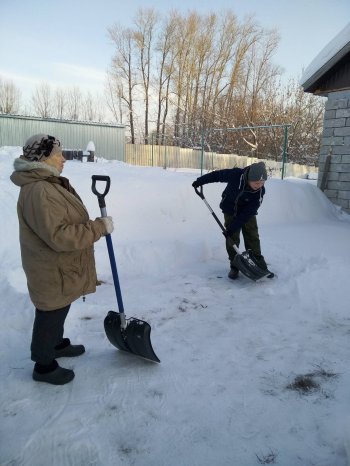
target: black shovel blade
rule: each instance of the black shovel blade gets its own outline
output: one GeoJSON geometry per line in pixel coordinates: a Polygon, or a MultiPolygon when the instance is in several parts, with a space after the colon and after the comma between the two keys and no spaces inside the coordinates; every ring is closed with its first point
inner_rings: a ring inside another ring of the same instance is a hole
{"type": "Polygon", "coordinates": [[[257,281],[268,275],[270,272],[267,270],[261,269],[256,263],[254,259],[250,254],[249,251],[246,251],[241,254],[236,254],[233,260],[233,264],[246,276],[253,281],[257,281]]]}
{"type": "Polygon", "coordinates": [[[131,318],[127,320],[127,325],[125,329],[122,328],[121,323],[120,313],[109,311],[104,321],[105,332],[111,344],[120,350],[127,352],[154,362],[161,362],[153,350],[150,337],[151,329],[150,325],[146,322],[135,318],[131,318]]]}

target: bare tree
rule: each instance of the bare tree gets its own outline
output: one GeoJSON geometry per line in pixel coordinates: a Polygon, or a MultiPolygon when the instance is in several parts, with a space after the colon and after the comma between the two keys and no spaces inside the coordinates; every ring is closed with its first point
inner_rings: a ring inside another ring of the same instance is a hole
{"type": "MultiPolygon", "coordinates": [[[[288,152],[288,160],[298,163],[313,164],[317,163],[321,140],[323,127],[324,105],[324,98],[304,92],[302,88],[295,80],[291,80],[280,94],[279,107],[281,111],[280,120],[292,124],[289,131],[288,152]]],[[[279,108],[276,104],[274,108],[279,108]]]]}
{"type": "Polygon", "coordinates": [[[107,106],[114,118],[117,123],[123,124],[123,117],[122,94],[122,89],[121,85],[117,83],[113,75],[113,71],[108,71],[107,76],[105,87],[105,97],[107,106]]]}
{"type": "Polygon", "coordinates": [[[54,99],[53,106],[54,110],[53,114],[55,118],[61,119],[65,119],[64,118],[66,112],[67,100],[67,94],[65,89],[57,87],[54,93],[54,99]]]}
{"type": "Polygon", "coordinates": [[[159,54],[159,64],[157,68],[158,75],[157,90],[156,132],[156,140],[159,145],[160,139],[160,129],[162,124],[162,143],[164,143],[166,120],[168,115],[169,103],[170,82],[175,68],[174,63],[177,52],[173,46],[174,41],[176,34],[176,29],[178,26],[178,16],[176,12],[171,12],[169,18],[164,21],[157,40],[156,50],[159,54]]]}
{"type": "Polygon", "coordinates": [[[189,136],[189,128],[194,128],[200,125],[203,116],[202,109],[199,104],[201,97],[205,91],[206,71],[207,64],[211,61],[213,54],[213,46],[215,42],[214,38],[217,26],[217,15],[211,14],[203,18],[198,18],[198,22],[193,40],[190,59],[190,66],[188,70],[189,74],[187,82],[190,83],[187,88],[188,97],[186,98],[188,110],[186,113],[186,119],[183,120],[183,129],[189,136]]]}
{"type": "Polygon", "coordinates": [[[149,132],[150,95],[151,64],[152,56],[152,50],[154,38],[154,31],[158,20],[158,16],[154,9],[142,9],[142,8],[137,11],[135,22],[136,29],[134,33],[135,44],[138,51],[139,68],[142,80],[144,100],[144,138],[145,144],[148,144],[149,132]]]}
{"type": "Polygon", "coordinates": [[[236,126],[237,122],[233,121],[237,115],[237,97],[241,86],[246,87],[248,82],[246,64],[248,55],[256,43],[258,43],[261,38],[261,29],[258,27],[253,19],[250,17],[241,25],[235,25],[235,39],[233,44],[232,55],[229,64],[229,77],[225,91],[224,98],[221,102],[223,105],[221,112],[222,116],[220,122],[218,122],[220,126],[236,126]]]}
{"type": "Polygon", "coordinates": [[[188,106],[191,96],[191,70],[193,70],[192,47],[200,22],[200,18],[197,13],[193,12],[186,18],[179,16],[179,24],[175,41],[175,45],[177,49],[175,56],[175,71],[172,78],[172,87],[176,99],[175,104],[174,133],[175,138],[179,137],[186,123],[188,111],[188,106]]]}
{"type": "Polygon", "coordinates": [[[52,93],[50,85],[46,82],[42,82],[39,86],[37,86],[32,96],[32,102],[35,113],[39,116],[43,118],[47,118],[51,116],[52,108],[52,93]]]}
{"type": "Polygon", "coordinates": [[[66,114],[68,119],[73,120],[78,120],[82,113],[82,94],[78,86],[73,86],[67,90],[67,112],[66,114]]]}
{"type": "Polygon", "coordinates": [[[103,97],[96,93],[94,96],[89,90],[83,98],[82,109],[83,119],[86,121],[95,122],[99,122],[103,121],[104,112],[103,105],[103,97]]]}
{"type": "Polygon", "coordinates": [[[212,52],[206,61],[205,65],[203,81],[203,90],[201,98],[202,117],[201,126],[204,128],[213,127],[217,122],[217,106],[220,95],[224,92],[228,85],[226,74],[230,62],[232,58],[234,45],[237,39],[237,20],[235,16],[232,12],[225,12],[221,17],[217,26],[217,30],[213,39],[212,52]]]}
{"type": "Polygon", "coordinates": [[[111,75],[113,76],[114,84],[118,90],[119,95],[121,100],[126,107],[128,114],[131,138],[131,143],[135,143],[134,107],[135,89],[137,85],[135,65],[134,64],[134,52],[135,48],[134,37],[134,32],[130,29],[124,29],[116,25],[108,30],[111,39],[115,46],[115,51],[111,67],[111,75]]]}
{"type": "MultiPolygon", "coordinates": [[[[280,75],[281,69],[272,63],[272,58],[277,48],[279,37],[275,30],[270,31],[260,31],[259,36],[259,40],[254,42],[246,53],[245,60],[245,78],[240,87],[238,92],[241,103],[240,108],[241,113],[239,117],[246,126],[252,127],[258,125],[261,120],[260,116],[265,104],[266,98],[266,93],[269,88],[269,84],[276,81],[276,77],[280,75]]],[[[259,144],[258,136],[262,132],[257,132],[254,128],[250,128],[243,140],[252,152],[257,151],[259,144]]]]}
{"type": "MultiPolygon", "coordinates": [[[[318,126],[322,112],[314,102],[301,97],[297,88],[288,88],[288,99],[277,83],[282,70],[272,62],[279,42],[277,31],[268,31],[261,27],[252,16],[240,22],[232,11],[202,15],[194,11],[184,15],[172,10],[162,23],[152,9],[140,9],[135,18],[134,26],[128,30],[117,25],[109,30],[115,49],[108,82],[108,104],[116,120],[121,121],[126,114],[130,128],[131,142],[135,144],[135,134],[143,138],[145,143],[149,142],[150,124],[154,120],[156,141],[163,144],[170,139],[183,144],[199,145],[200,135],[205,133],[207,146],[229,151],[239,139],[241,151],[258,154],[265,150],[273,157],[280,157],[282,138],[271,130],[268,137],[252,128],[239,136],[237,132],[224,131],[228,128],[285,123],[289,117],[293,120],[290,141],[290,155],[298,153],[296,141],[298,137],[310,137],[297,131],[298,127],[303,127],[303,131],[318,133],[318,126]],[[219,137],[218,127],[224,129],[219,137]]],[[[311,135],[307,147],[313,147],[311,142],[315,139],[311,135]]]]}
{"type": "Polygon", "coordinates": [[[88,91],[84,99],[83,104],[83,119],[86,121],[95,121],[96,117],[95,116],[95,105],[91,92],[88,91]]]}
{"type": "Polygon", "coordinates": [[[106,103],[104,97],[104,95],[98,92],[96,92],[93,97],[93,103],[95,111],[95,121],[100,122],[106,121],[107,117],[106,110],[106,103]]]}
{"type": "Polygon", "coordinates": [[[19,112],[21,95],[20,91],[15,85],[12,80],[3,80],[0,76],[0,113],[11,114],[15,114],[19,112]]]}

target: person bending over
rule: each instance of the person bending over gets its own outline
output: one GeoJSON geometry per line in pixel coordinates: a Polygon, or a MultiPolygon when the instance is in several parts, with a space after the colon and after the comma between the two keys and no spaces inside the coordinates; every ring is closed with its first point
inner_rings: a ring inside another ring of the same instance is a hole
{"type": "Polygon", "coordinates": [[[251,250],[255,257],[258,266],[264,270],[267,270],[267,265],[261,251],[260,241],[256,216],[260,207],[265,193],[265,189],[264,185],[267,178],[267,172],[264,162],[257,162],[243,169],[237,168],[217,170],[204,175],[196,179],[192,184],[193,188],[197,188],[208,183],[221,182],[228,183],[222,194],[222,199],[220,203],[220,207],[224,215],[226,234],[226,248],[230,264],[229,278],[234,279],[238,277],[239,271],[235,266],[233,262],[236,252],[232,246],[232,242],[239,247],[241,230],[244,240],[245,248],[251,250]]]}

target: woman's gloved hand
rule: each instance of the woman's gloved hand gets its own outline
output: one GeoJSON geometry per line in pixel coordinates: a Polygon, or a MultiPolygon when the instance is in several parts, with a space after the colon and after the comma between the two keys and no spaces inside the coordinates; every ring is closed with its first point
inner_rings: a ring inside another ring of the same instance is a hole
{"type": "Polygon", "coordinates": [[[107,234],[111,234],[114,230],[114,226],[112,217],[110,216],[106,216],[108,217],[98,217],[100,218],[97,218],[103,222],[106,229],[106,231],[105,235],[107,234]]]}

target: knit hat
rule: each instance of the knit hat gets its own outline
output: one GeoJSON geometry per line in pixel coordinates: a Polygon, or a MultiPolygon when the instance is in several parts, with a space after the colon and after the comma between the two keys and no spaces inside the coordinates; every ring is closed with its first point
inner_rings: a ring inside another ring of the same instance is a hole
{"type": "Polygon", "coordinates": [[[45,134],[38,134],[33,136],[28,139],[23,147],[23,155],[20,157],[28,161],[44,161],[56,152],[61,150],[60,148],[61,144],[59,140],[52,136],[45,134]]]}
{"type": "Polygon", "coordinates": [[[264,162],[256,162],[258,163],[253,163],[249,168],[247,177],[248,181],[266,181],[267,179],[267,173],[266,169],[265,164],[264,162]]]}

